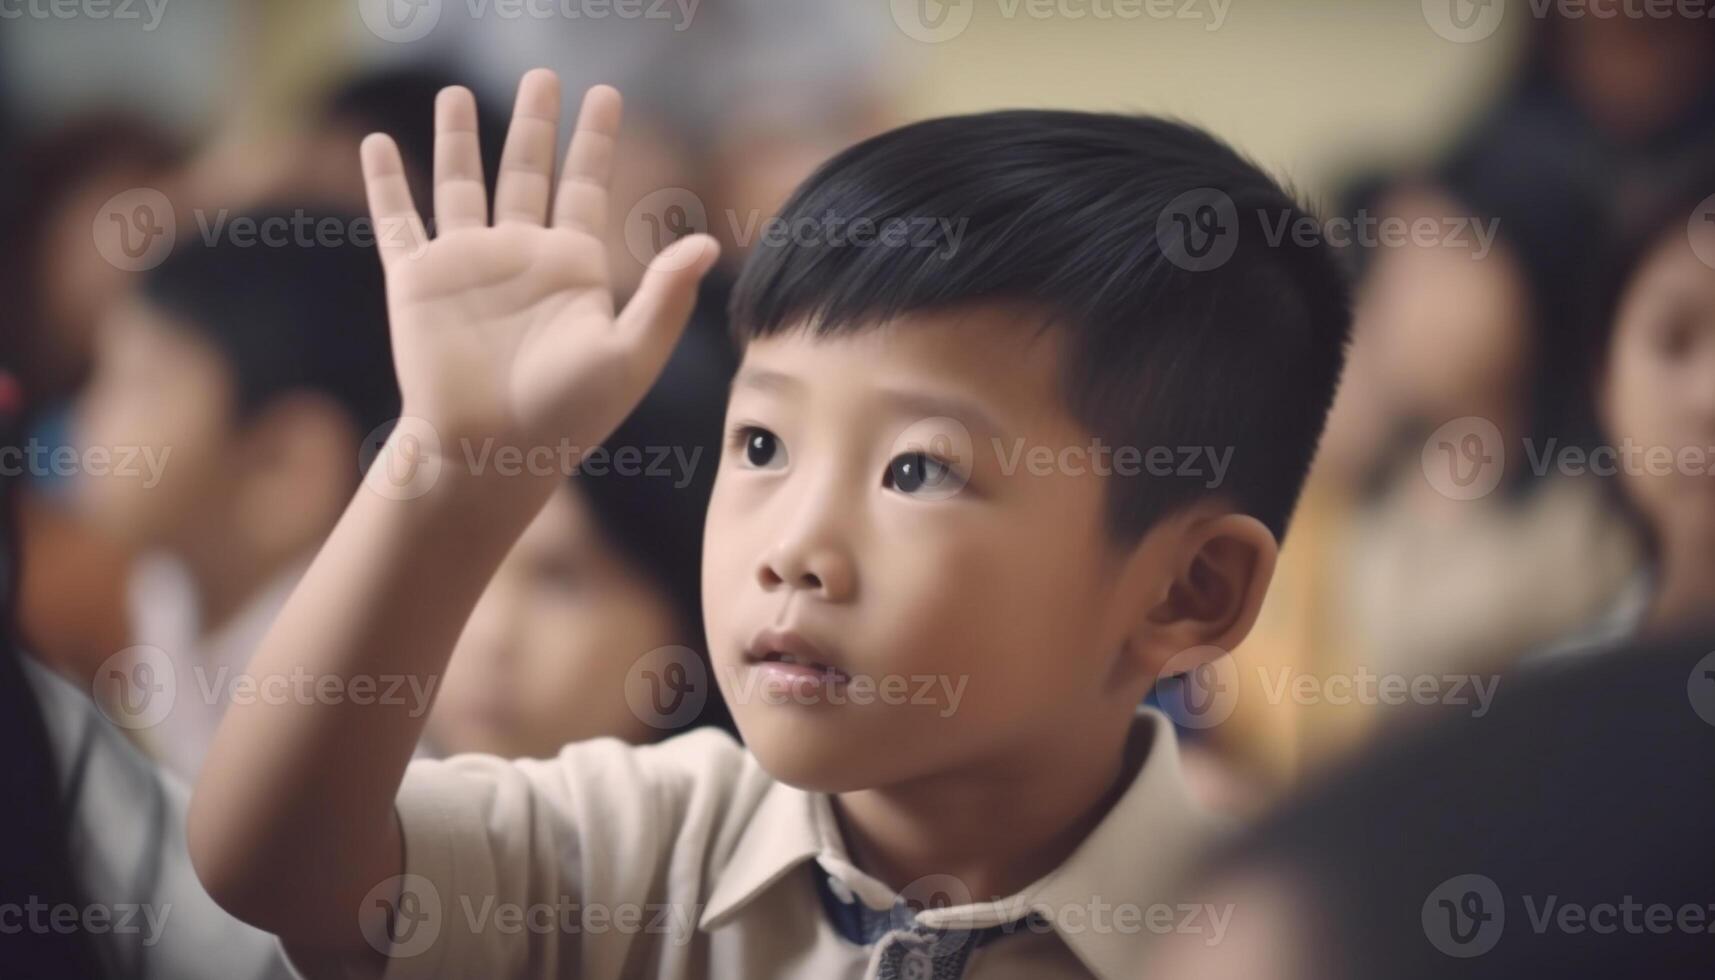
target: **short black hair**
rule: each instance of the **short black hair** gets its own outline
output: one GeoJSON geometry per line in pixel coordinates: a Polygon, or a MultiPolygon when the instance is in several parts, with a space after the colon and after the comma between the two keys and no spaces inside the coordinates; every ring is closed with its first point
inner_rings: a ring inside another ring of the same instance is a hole
{"type": "Polygon", "coordinates": [[[230,370],[239,422],[250,420],[277,399],[296,390],[324,394],[346,413],[361,439],[399,415],[399,393],[392,363],[383,278],[367,219],[327,209],[271,206],[233,217],[219,234],[181,234],[177,246],[160,265],[144,274],[139,293],[151,305],[174,317],[219,353],[230,370]]]}
{"type": "Polygon", "coordinates": [[[782,208],[781,227],[849,227],[857,219],[906,229],[904,246],[849,247],[850,237],[794,235],[762,238],[743,269],[731,307],[738,342],[803,327],[825,335],[870,328],[900,316],[988,301],[1014,302],[1045,311],[1044,324],[1065,331],[1061,386],[1072,415],[1094,435],[1115,447],[1206,446],[1233,452],[1223,484],[1211,491],[1206,479],[1119,477],[1110,482],[1109,524],[1118,540],[1133,541],[1164,516],[1214,491],[1283,536],[1324,426],[1345,357],[1351,321],[1348,279],[1316,222],[1279,184],[1233,149],[1195,126],[1151,116],[1039,110],[1009,110],[928,120],[883,133],[833,157],[806,180],[782,208]],[[963,229],[957,243],[909,237],[940,219],[963,229]]]}

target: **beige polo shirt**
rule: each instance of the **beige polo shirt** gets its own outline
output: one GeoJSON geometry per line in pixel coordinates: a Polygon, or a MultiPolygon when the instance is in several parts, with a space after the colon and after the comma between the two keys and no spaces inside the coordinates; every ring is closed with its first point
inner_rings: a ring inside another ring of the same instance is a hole
{"type": "MultiPolygon", "coordinates": [[[[477,755],[413,762],[396,802],[405,840],[405,872],[392,918],[367,930],[373,945],[388,951],[387,978],[677,978],[874,978],[887,947],[918,941],[925,930],[951,929],[955,948],[970,929],[988,931],[953,961],[971,979],[1135,976],[1143,949],[1164,932],[1196,931],[1217,939],[1218,917],[1176,902],[1166,891],[1212,835],[1212,820],[1194,806],[1183,783],[1172,724],[1159,712],[1143,709],[1132,734],[1138,748],[1149,745],[1133,782],[1099,825],[1062,866],[1022,891],[999,901],[974,901],[941,882],[924,883],[952,904],[913,913],[883,884],[850,864],[827,796],[776,782],[727,734],[702,729],[642,748],[607,738],[568,746],[554,760],[509,760],[477,755]],[[866,945],[845,938],[833,922],[841,902],[892,911],[903,927],[866,945]]],[[[907,978],[949,976],[947,966],[895,948],[892,963],[907,978]]],[[[296,959],[304,976],[342,976],[342,971],[296,959]]]]}

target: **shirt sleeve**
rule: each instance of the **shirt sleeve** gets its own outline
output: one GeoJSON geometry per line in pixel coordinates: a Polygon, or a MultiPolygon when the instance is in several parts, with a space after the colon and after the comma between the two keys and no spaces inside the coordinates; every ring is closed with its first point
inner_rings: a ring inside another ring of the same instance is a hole
{"type": "MultiPolygon", "coordinates": [[[[733,797],[745,767],[745,752],[726,733],[704,728],[643,748],[610,737],[569,745],[551,760],[508,760],[480,754],[411,763],[395,802],[404,840],[404,865],[387,933],[370,939],[386,956],[386,979],[435,977],[602,978],[648,975],[662,944],[689,942],[707,891],[714,846],[734,816],[733,797]]],[[[303,977],[348,977],[337,965],[315,964],[287,949],[303,977]]]]}

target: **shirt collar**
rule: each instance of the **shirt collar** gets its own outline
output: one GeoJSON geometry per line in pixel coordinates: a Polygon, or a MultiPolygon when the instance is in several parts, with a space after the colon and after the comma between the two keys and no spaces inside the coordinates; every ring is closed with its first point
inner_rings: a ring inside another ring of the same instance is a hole
{"type": "MultiPolygon", "coordinates": [[[[1043,916],[1077,957],[1098,977],[1130,976],[1140,958],[1140,944],[1152,935],[1144,925],[1152,904],[1164,902],[1164,889],[1184,872],[1212,831],[1212,818],[1195,806],[1185,785],[1172,724],[1160,711],[1141,708],[1131,738],[1147,752],[1129,786],[1096,828],[1060,867],[1013,896],[998,901],[926,910],[916,920],[929,928],[977,929],[1017,920],[1033,912],[1043,916]],[[1122,909],[1135,928],[1115,927],[1116,909],[1122,909]]],[[[889,909],[897,898],[892,889],[850,864],[827,797],[776,782],[769,788],[714,887],[698,924],[708,931],[730,922],[747,904],[805,862],[813,859],[871,909],[889,909]]]]}

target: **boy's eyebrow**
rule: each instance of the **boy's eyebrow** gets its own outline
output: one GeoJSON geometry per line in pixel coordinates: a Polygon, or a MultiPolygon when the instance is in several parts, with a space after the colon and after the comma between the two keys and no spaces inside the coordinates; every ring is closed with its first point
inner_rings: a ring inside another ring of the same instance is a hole
{"type": "MultiPolygon", "coordinates": [[[[915,388],[883,387],[876,390],[878,394],[885,397],[895,414],[913,415],[918,418],[945,417],[953,418],[970,428],[981,428],[994,435],[1010,431],[990,412],[974,401],[951,394],[930,392],[915,388]]],[[[746,367],[734,376],[731,386],[735,390],[742,388],[766,392],[800,392],[806,387],[803,381],[791,375],[765,368],[746,367]]]]}
{"type": "Polygon", "coordinates": [[[949,417],[971,428],[981,428],[992,434],[1000,434],[1009,431],[994,415],[974,401],[955,395],[918,390],[886,387],[877,390],[887,397],[894,409],[924,418],[933,417],[949,417]]]}
{"type": "Polygon", "coordinates": [[[749,367],[740,371],[733,379],[731,385],[732,389],[747,388],[766,392],[793,391],[801,390],[804,386],[799,379],[772,369],[749,367]]]}

